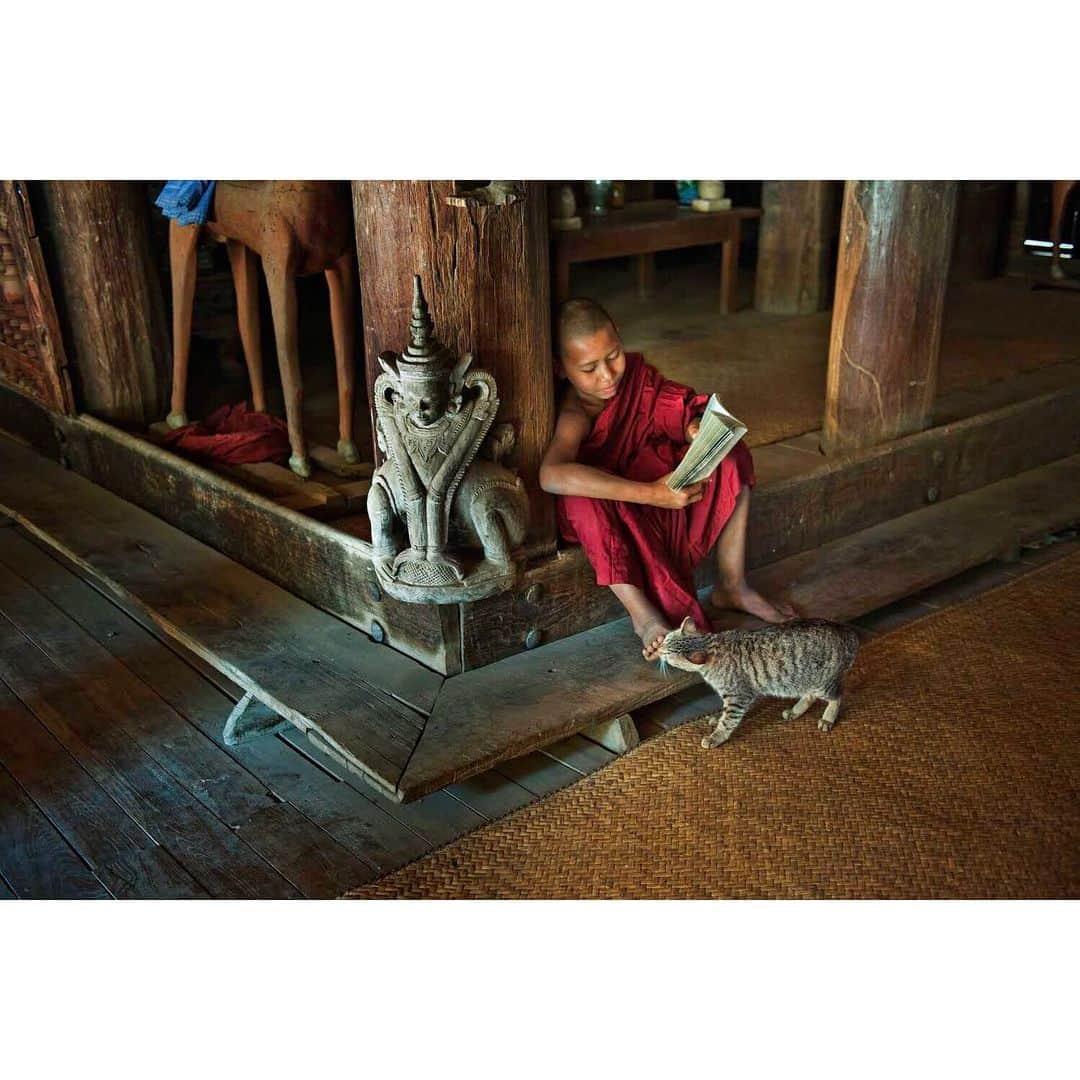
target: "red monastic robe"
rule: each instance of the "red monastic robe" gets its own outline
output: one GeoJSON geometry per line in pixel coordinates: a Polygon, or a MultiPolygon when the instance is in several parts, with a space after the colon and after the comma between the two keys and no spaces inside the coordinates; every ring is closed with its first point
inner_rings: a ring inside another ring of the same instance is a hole
{"type": "MultiPolygon", "coordinates": [[[[731,514],[741,488],[755,483],[751,452],[740,441],[705,484],[702,499],[682,511],[580,496],[557,496],[559,528],[565,540],[582,544],[601,585],[630,584],[641,588],[674,627],[688,614],[702,629],[711,626],[695,595],[693,568],[711,551],[731,514]]],[[[581,446],[577,461],[635,481],[651,482],[672,471],[686,452],[685,429],[692,419],[701,415],[709,397],[663,377],[638,354],[627,353],[625,372],[616,394],[594,420],[592,432],[581,446]]]]}

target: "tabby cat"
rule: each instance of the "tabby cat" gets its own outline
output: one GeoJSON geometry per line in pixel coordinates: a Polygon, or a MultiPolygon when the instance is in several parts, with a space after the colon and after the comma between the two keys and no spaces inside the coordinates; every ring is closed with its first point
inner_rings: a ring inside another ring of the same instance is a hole
{"type": "Polygon", "coordinates": [[[717,747],[728,739],[759,696],[799,698],[795,705],[783,712],[784,720],[801,716],[816,699],[828,702],[817,727],[824,732],[830,731],[839,713],[843,679],[854,662],[859,644],[858,632],[847,626],[821,619],[804,619],[752,629],[703,634],[688,617],[677,630],[667,633],[659,652],[660,661],[683,670],[696,672],[722,697],[723,710],[708,717],[713,730],[702,741],[703,748],[717,747]]]}

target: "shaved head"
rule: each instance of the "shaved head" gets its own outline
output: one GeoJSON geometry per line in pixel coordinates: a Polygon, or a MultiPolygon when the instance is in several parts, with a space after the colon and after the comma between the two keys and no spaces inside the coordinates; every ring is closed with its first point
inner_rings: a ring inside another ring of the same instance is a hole
{"type": "Polygon", "coordinates": [[[609,326],[615,332],[614,322],[602,306],[589,298],[574,298],[565,301],[559,306],[557,314],[557,349],[560,357],[565,357],[567,343],[589,337],[609,326]]]}

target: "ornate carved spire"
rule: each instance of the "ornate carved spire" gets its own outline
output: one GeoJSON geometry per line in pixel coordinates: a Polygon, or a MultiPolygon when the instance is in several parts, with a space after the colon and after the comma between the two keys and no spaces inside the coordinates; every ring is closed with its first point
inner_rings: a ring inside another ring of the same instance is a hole
{"type": "Polygon", "coordinates": [[[428,306],[422,290],[420,274],[415,274],[414,279],[413,301],[410,325],[410,341],[403,356],[409,360],[422,361],[434,358],[444,350],[436,338],[434,324],[430,316],[428,306]]]}

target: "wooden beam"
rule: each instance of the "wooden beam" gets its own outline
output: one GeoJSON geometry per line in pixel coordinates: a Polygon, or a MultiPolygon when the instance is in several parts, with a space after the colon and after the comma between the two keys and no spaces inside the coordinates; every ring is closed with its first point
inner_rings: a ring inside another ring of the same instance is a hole
{"type": "Polygon", "coordinates": [[[957,200],[957,182],[848,181],[845,190],[828,370],[822,449],[828,454],[872,446],[928,427],[935,394],[943,310],[957,200]]]}
{"type": "Polygon", "coordinates": [[[370,559],[371,545],[343,531],[307,517],[188,460],[92,417],[55,419],[65,461],[79,474],[164,520],[328,612],[444,674],[461,670],[457,605],[411,605],[391,598],[379,587],[370,559]]]}
{"type": "Polygon", "coordinates": [[[830,248],[836,227],[836,183],[831,181],[766,181],[763,187],[762,202],[763,214],[760,234],[755,289],[755,308],[762,312],[778,314],[807,314],[826,309],[831,299],[828,288],[830,248]]]}
{"type": "Polygon", "coordinates": [[[122,425],[142,427],[164,415],[169,376],[169,345],[162,294],[150,247],[149,210],[144,185],[133,182],[91,181],[49,181],[41,183],[47,214],[45,228],[55,254],[56,300],[67,321],[79,408],[122,425]]]}
{"type": "Polygon", "coordinates": [[[453,181],[353,181],[353,192],[369,394],[380,371],[376,360],[381,351],[400,349],[407,341],[414,273],[420,274],[439,338],[458,352],[472,351],[478,365],[494,374],[501,402],[498,420],[514,424],[518,445],[509,463],[518,468],[530,495],[530,542],[541,550],[555,550],[554,501],[538,488],[539,465],[553,429],[554,410],[549,293],[549,253],[545,185],[541,182],[519,182],[516,200],[499,205],[471,198],[453,181]]]}

